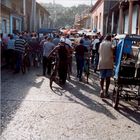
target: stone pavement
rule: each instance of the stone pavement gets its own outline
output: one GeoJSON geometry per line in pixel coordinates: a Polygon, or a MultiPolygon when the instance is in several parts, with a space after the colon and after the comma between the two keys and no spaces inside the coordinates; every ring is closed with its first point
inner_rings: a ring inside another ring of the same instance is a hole
{"type": "MultiPolygon", "coordinates": [[[[41,72],[41,68],[36,68],[35,70],[31,69],[28,73],[24,75],[20,74],[14,75],[8,70],[2,70],[1,91],[1,140],[127,140],[140,140],[140,110],[128,104],[122,102],[119,107],[119,111],[114,110],[111,105],[111,100],[107,99],[101,100],[98,95],[99,91],[99,80],[96,74],[91,74],[90,77],[89,84],[85,84],[84,82],[79,82],[73,75],[71,78],[63,88],[54,83],[53,86],[53,92],[49,86],[49,79],[46,77],[36,75],[41,72]]],[[[113,87],[112,85],[110,93],[113,87]]]]}

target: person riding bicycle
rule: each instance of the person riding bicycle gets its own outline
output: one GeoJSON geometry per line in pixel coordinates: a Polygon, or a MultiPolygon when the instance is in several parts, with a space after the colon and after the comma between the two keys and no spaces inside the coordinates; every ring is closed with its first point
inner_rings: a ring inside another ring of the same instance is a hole
{"type": "Polygon", "coordinates": [[[59,83],[63,85],[66,83],[67,76],[68,66],[68,50],[65,43],[65,39],[63,38],[60,39],[60,44],[54,48],[51,52],[48,57],[52,57],[50,56],[55,52],[57,53],[58,57],[58,69],[59,83]]]}

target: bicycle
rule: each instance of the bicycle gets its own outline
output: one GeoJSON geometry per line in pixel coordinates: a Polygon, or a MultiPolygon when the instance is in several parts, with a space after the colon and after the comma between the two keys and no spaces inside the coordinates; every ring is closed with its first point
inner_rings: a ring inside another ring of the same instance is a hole
{"type": "Polygon", "coordinates": [[[21,70],[24,75],[26,73],[26,69],[30,70],[29,69],[30,65],[30,62],[28,53],[24,53],[26,54],[23,54],[22,59],[21,70]]]}
{"type": "Polygon", "coordinates": [[[52,57],[50,58],[52,61],[51,66],[52,64],[52,72],[50,78],[50,87],[52,90],[52,85],[54,81],[57,81],[58,69],[58,62],[56,54],[54,53],[52,57]]]}
{"type": "Polygon", "coordinates": [[[90,61],[88,57],[86,57],[84,61],[84,72],[86,77],[86,81],[88,84],[89,74],[90,74],[89,69],[90,65],[90,61]]]}

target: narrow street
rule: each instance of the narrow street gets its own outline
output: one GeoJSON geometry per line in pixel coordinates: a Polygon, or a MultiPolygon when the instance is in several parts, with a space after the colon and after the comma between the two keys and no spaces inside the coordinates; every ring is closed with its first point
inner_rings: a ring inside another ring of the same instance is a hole
{"type": "MultiPolygon", "coordinates": [[[[140,110],[129,104],[122,102],[119,107],[119,111],[114,110],[111,105],[111,99],[104,99],[103,102],[99,96],[99,80],[97,74],[93,74],[91,71],[90,77],[89,84],[82,82],[78,82],[74,74],[71,78],[63,88],[54,83],[53,86],[53,90],[50,89],[49,84],[49,78],[36,75],[41,74],[42,70],[41,68],[32,68],[29,72],[24,75],[21,74],[13,75],[11,71],[3,69],[1,75],[2,76],[1,85],[2,90],[1,91],[1,110],[2,112],[1,117],[2,129],[1,140],[127,140],[140,140],[140,110]]],[[[111,84],[111,88],[110,93],[113,87],[111,84]]]]}

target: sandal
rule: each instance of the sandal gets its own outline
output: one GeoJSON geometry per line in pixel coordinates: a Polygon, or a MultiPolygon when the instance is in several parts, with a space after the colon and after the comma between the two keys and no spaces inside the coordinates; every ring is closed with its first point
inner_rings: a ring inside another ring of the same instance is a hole
{"type": "Polygon", "coordinates": [[[105,98],[109,98],[110,96],[107,92],[105,95],[105,98]]]}
{"type": "Polygon", "coordinates": [[[104,98],[104,91],[102,89],[100,92],[100,97],[103,98],[104,98]]]}

